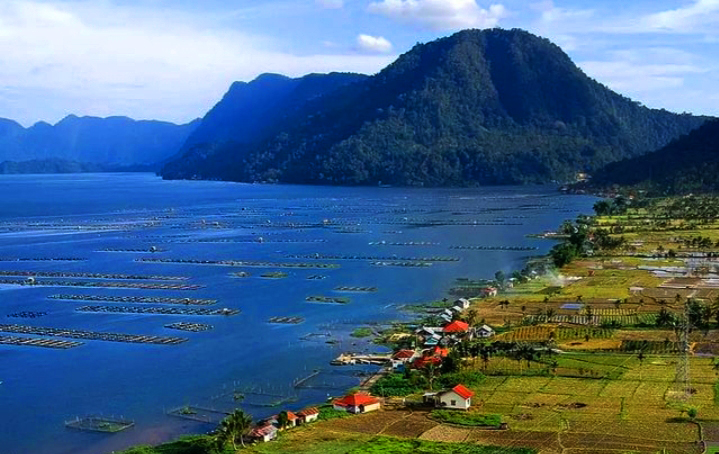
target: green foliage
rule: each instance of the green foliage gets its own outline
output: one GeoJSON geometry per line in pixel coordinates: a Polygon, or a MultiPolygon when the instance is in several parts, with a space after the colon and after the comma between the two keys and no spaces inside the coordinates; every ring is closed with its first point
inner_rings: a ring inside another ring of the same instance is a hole
{"type": "Polygon", "coordinates": [[[361,327],[356,329],[351,333],[352,338],[353,337],[360,338],[368,337],[372,335],[373,333],[370,327],[361,327]]]}
{"type": "Polygon", "coordinates": [[[535,454],[536,451],[528,448],[504,447],[480,445],[473,443],[450,443],[434,442],[383,437],[378,437],[359,447],[352,450],[347,454],[535,454]]]}
{"type": "Polygon", "coordinates": [[[421,374],[416,371],[408,371],[405,373],[391,373],[383,376],[374,383],[371,388],[371,393],[378,396],[387,397],[401,397],[420,392],[427,388],[428,384],[427,380],[421,374]]]}
{"type": "Polygon", "coordinates": [[[460,384],[470,387],[480,386],[486,379],[485,375],[477,371],[471,370],[466,370],[464,371],[445,374],[439,377],[438,382],[443,388],[450,388],[460,384]]]}
{"type": "Polygon", "coordinates": [[[433,410],[430,415],[434,419],[440,422],[454,424],[469,426],[498,427],[502,422],[502,417],[498,414],[482,414],[464,411],[444,410],[433,410]]]}
{"type": "Polygon", "coordinates": [[[419,44],[377,75],[337,89],[296,108],[283,110],[274,123],[266,125],[264,137],[252,143],[211,141],[197,146],[189,155],[167,165],[161,174],[166,178],[206,178],[245,181],[363,185],[443,186],[544,183],[556,180],[573,181],[578,171],[593,171],[610,162],[652,151],[701,124],[702,118],[648,109],[611,91],[586,76],[558,46],[521,30],[468,30],[425,44],[419,44]]]}
{"type": "Polygon", "coordinates": [[[649,154],[608,165],[595,175],[593,185],[601,187],[617,184],[625,186],[634,186],[645,189],[654,195],[682,194],[696,192],[713,192],[719,190],[719,181],[716,177],[719,172],[719,121],[714,120],[708,122],[698,129],[672,142],[663,148],[649,154]]]}
{"type": "Polygon", "coordinates": [[[324,421],[333,419],[349,417],[351,415],[345,411],[339,410],[334,409],[332,405],[324,405],[319,407],[319,414],[318,418],[320,421],[324,421]]]}
{"type": "Polygon", "coordinates": [[[193,436],[183,437],[176,441],[152,447],[148,446],[138,446],[122,452],[121,454],[227,454],[234,452],[229,447],[222,450],[218,450],[216,442],[213,437],[206,435],[193,436]]]}

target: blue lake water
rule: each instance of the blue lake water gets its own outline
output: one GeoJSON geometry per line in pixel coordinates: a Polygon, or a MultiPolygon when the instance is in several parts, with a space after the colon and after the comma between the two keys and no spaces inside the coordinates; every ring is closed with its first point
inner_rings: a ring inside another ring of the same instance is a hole
{"type": "Polygon", "coordinates": [[[166,415],[168,410],[190,404],[223,410],[234,407],[233,389],[244,394],[240,406],[260,418],[280,410],[262,405],[274,400],[291,397],[290,410],[321,401],[359,383],[358,370],[333,368],[327,363],[341,352],[378,348],[348,335],[359,325],[408,318],[400,306],[443,298],[457,277],[491,278],[497,270],[520,269],[529,255],[546,253],[554,243],[525,236],[557,227],[563,220],[590,213],[593,197],[559,195],[553,187],[512,187],[469,189],[399,189],[250,185],[216,182],[167,182],[149,174],[92,174],[86,175],[0,176],[0,270],[83,272],[183,276],[200,290],[159,290],[0,286],[0,323],[189,338],[181,345],[148,345],[87,340],[80,347],[64,350],[0,344],[0,454],[101,454],[139,443],[160,443],[183,433],[207,432],[213,426],[166,415]],[[47,299],[56,294],[87,295],[184,297],[218,299],[215,307],[241,310],[236,316],[205,316],[85,313],[75,310],[82,306],[178,307],[47,299]],[[259,274],[280,269],[139,262],[140,258],[327,263],[340,265],[335,269],[282,269],[289,275],[283,279],[262,279],[259,274]],[[68,430],[63,421],[90,414],[123,416],[137,423],[131,430],[111,435],[68,430]],[[316,254],[385,257],[457,257],[459,261],[434,263],[427,267],[378,266],[370,260],[315,259],[316,254]],[[180,321],[212,324],[213,331],[193,333],[168,329],[163,325],[180,321]],[[533,252],[455,249],[451,246],[519,246],[540,248],[533,252]],[[311,295],[350,297],[347,305],[313,304],[304,300],[311,295]],[[271,316],[300,316],[306,320],[297,326],[268,324],[271,316]],[[377,286],[375,293],[343,293],[333,290],[338,286],[377,286]],[[83,258],[78,262],[14,261],[10,258],[83,258]],[[45,316],[29,319],[5,317],[21,311],[48,312],[45,316]],[[108,252],[104,249],[149,249],[154,244],[162,253],[108,252]],[[320,374],[297,388],[292,383],[318,369],[320,374]],[[230,274],[246,270],[251,277],[237,278],[230,274]],[[323,275],[325,279],[309,280],[310,275],[323,275]],[[313,257],[293,260],[290,255],[313,257]]]}

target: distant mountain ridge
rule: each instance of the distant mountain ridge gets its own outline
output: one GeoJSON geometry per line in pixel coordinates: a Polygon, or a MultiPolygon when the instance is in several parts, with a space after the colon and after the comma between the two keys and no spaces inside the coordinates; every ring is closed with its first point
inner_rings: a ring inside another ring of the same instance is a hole
{"type": "Polygon", "coordinates": [[[719,191],[719,132],[719,120],[711,120],[696,130],[673,141],[661,149],[645,155],[609,164],[594,175],[590,187],[603,189],[616,185],[646,190],[655,195],[668,195],[685,194],[693,192],[712,192],[719,191]]]}
{"type": "MultiPolygon", "coordinates": [[[[650,152],[701,125],[707,118],[649,109],[617,94],[585,75],[557,45],[522,30],[469,30],[425,44],[419,44],[376,75],[335,87],[284,112],[283,117],[264,122],[262,134],[240,134],[241,124],[234,123],[236,135],[193,141],[192,152],[168,163],[161,172],[164,179],[190,178],[323,184],[362,185],[378,184],[443,186],[464,185],[544,183],[556,180],[570,180],[580,171],[592,172],[608,163],[650,152]]],[[[222,100],[231,110],[232,96],[222,100]]]]}
{"type": "Polygon", "coordinates": [[[368,76],[351,73],[331,73],[327,74],[311,74],[298,78],[291,78],[276,74],[263,74],[250,82],[235,82],[223,97],[202,119],[197,128],[188,138],[176,159],[181,160],[189,166],[202,162],[213,152],[215,145],[229,142],[246,145],[258,142],[272,133],[274,126],[296,115],[297,111],[309,102],[346,85],[365,80],[368,76]]]}
{"type": "Polygon", "coordinates": [[[26,129],[12,120],[0,119],[0,162],[6,161],[21,162],[27,161],[60,160],[70,162],[116,166],[149,165],[165,160],[175,154],[198,124],[198,119],[182,126],[167,122],[148,120],[137,121],[126,117],[112,117],[104,118],[69,115],[54,125],[41,121],[26,129]]]}

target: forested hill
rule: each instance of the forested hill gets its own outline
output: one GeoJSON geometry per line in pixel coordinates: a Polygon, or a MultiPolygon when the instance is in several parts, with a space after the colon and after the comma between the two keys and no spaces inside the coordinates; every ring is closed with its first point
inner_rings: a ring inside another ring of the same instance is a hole
{"type": "Polygon", "coordinates": [[[210,143],[196,148],[193,161],[180,159],[167,165],[162,173],[165,178],[193,178],[353,185],[376,184],[446,186],[453,185],[540,183],[555,180],[571,180],[578,171],[594,171],[607,163],[653,151],[704,123],[702,118],[648,109],[588,78],[559,47],[547,40],[520,30],[467,30],[430,43],[417,45],[380,73],[365,80],[345,86],[313,100],[272,126],[263,139],[241,143],[235,140],[210,143]]]}
{"type": "Polygon", "coordinates": [[[54,125],[40,121],[27,129],[12,120],[0,119],[0,161],[13,161],[17,162],[34,161],[32,166],[36,166],[38,162],[77,162],[117,166],[146,165],[155,164],[174,155],[197,125],[197,121],[183,125],[157,121],[138,121],[125,117],[81,117],[70,115],[54,125]]]}
{"type": "Polygon", "coordinates": [[[593,177],[592,186],[599,188],[605,188],[612,185],[631,186],[647,190],[654,194],[670,195],[697,192],[712,192],[719,191],[719,133],[719,120],[711,120],[698,129],[672,142],[664,148],[649,154],[611,164],[602,169],[593,177]]]}

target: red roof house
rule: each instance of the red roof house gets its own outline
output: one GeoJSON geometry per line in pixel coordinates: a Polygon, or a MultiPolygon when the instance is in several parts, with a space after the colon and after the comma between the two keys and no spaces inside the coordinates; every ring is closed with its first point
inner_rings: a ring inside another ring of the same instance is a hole
{"type": "Polygon", "coordinates": [[[297,413],[299,420],[298,422],[301,424],[311,423],[319,418],[319,410],[315,407],[311,407],[303,410],[297,413]]]}
{"type": "Polygon", "coordinates": [[[338,410],[345,411],[352,413],[365,413],[371,411],[378,410],[380,407],[380,400],[364,392],[358,392],[333,401],[333,407],[338,410]]]}
{"type": "Polygon", "coordinates": [[[474,393],[462,384],[459,384],[448,390],[442,392],[437,395],[436,404],[441,407],[444,408],[467,410],[471,407],[471,399],[474,395],[474,393]]]}
{"type": "Polygon", "coordinates": [[[393,355],[393,359],[398,360],[407,360],[412,359],[415,355],[416,357],[416,352],[413,350],[407,349],[403,349],[398,351],[393,355]]]}
{"type": "Polygon", "coordinates": [[[456,320],[449,324],[444,327],[445,333],[467,333],[469,330],[469,324],[460,320],[456,320]]]}

